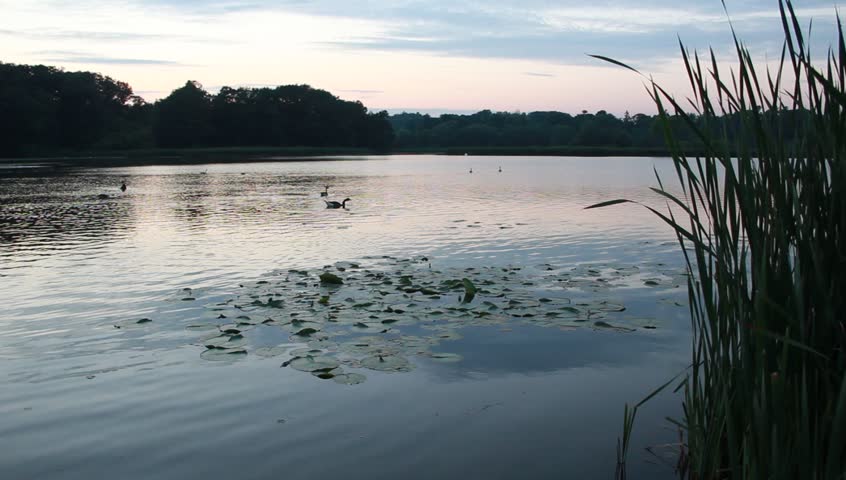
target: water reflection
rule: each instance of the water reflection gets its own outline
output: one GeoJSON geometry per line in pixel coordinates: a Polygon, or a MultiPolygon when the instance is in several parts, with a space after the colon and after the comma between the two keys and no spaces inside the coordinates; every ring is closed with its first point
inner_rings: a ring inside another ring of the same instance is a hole
{"type": "MultiPolygon", "coordinates": [[[[446,365],[415,357],[416,371],[407,374],[369,373],[367,383],[355,386],[335,385],[279,366],[283,359],[253,356],[227,365],[201,360],[197,336],[184,327],[208,319],[207,305],[233,297],[242,285],[278,269],[312,268],[369,256],[429,256],[438,267],[660,263],[676,269],[681,263],[670,231],[648,213],[634,206],[584,211],[585,205],[622,196],[661,207],[661,199],[648,193],[654,164],[666,177],[673,174],[669,161],[657,159],[608,159],[376,157],[351,161],[305,162],[70,170],[61,175],[34,173],[0,176],[0,282],[10,303],[0,314],[0,375],[15,387],[0,390],[0,438],[15,438],[15,450],[0,451],[0,469],[14,478],[32,478],[60,472],[68,478],[187,478],[221,474],[244,478],[266,478],[283,470],[291,478],[385,478],[402,474],[414,478],[460,478],[472,471],[484,477],[610,476],[622,403],[638,399],[683,365],[687,346],[686,309],[659,302],[684,293],[634,289],[617,292],[632,316],[662,315],[667,328],[630,334],[511,325],[462,328],[463,338],[437,347],[463,356],[463,361],[446,365]],[[347,210],[327,210],[319,194],[329,184],[330,199],[352,198],[347,210]],[[154,320],[138,328],[115,329],[114,324],[141,318],[154,320]],[[196,301],[181,301],[185,287],[196,301]],[[128,188],[123,195],[117,189],[125,178],[128,188]]],[[[255,347],[289,341],[272,327],[256,327],[250,334],[255,347]]],[[[643,427],[638,443],[672,441],[676,434],[643,427]]],[[[642,418],[660,419],[674,408],[672,400],[642,418]]],[[[668,472],[633,465],[634,472],[653,477],[668,472]]]]}

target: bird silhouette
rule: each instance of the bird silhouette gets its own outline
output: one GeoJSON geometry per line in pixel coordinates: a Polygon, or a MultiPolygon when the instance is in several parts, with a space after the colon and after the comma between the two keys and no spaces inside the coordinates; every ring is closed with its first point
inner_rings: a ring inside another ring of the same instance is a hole
{"type": "Polygon", "coordinates": [[[326,208],[331,209],[347,208],[345,206],[346,202],[351,201],[351,199],[350,198],[346,198],[341,202],[333,201],[329,201],[323,200],[326,204],[326,208]]]}

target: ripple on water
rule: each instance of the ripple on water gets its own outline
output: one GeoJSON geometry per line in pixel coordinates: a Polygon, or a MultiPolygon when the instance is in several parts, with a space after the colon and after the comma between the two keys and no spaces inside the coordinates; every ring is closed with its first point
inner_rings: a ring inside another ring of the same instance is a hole
{"type": "MultiPolygon", "coordinates": [[[[510,336],[495,328],[465,329],[444,350],[429,349],[433,358],[408,355],[414,371],[405,375],[368,369],[364,384],[345,386],[279,367],[294,344],[309,346],[315,339],[296,341],[260,325],[246,327],[247,349],[285,346],[277,361],[250,354],[239,362],[204,362],[188,325],[212,322],[205,306],[229,299],[243,284],[277,269],[310,269],[362,257],[427,255],[446,268],[554,264],[562,268],[592,263],[680,263],[671,232],[644,210],[631,206],[585,211],[583,206],[621,196],[660,206],[661,200],[649,194],[653,163],[669,176],[668,162],[649,159],[379,158],[371,160],[70,170],[61,174],[17,173],[0,181],[0,278],[8,304],[1,314],[0,375],[15,385],[0,392],[0,438],[16,438],[15,454],[0,452],[0,469],[19,479],[64,471],[75,477],[181,478],[244,473],[216,459],[236,455],[256,474],[284,471],[303,479],[356,471],[375,473],[361,459],[378,458],[385,472],[420,471],[419,476],[443,476],[488,464],[490,474],[516,473],[514,465],[536,464],[538,476],[576,468],[588,477],[611,473],[591,455],[562,455],[553,459],[507,439],[528,438],[545,444],[560,442],[560,431],[573,432],[587,451],[600,452],[617,437],[619,400],[640,398],[643,384],[655,385],[684,362],[677,355],[685,335],[669,328],[636,336],[514,328],[510,336]],[[331,199],[352,198],[346,210],[327,210],[318,194],[328,183],[331,199]],[[152,320],[129,328],[114,328],[144,318],[152,320]],[[125,194],[116,189],[124,178],[130,188],[125,194]],[[313,463],[315,451],[332,461],[313,463]],[[588,428],[577,418],[591,418],[588,428]]],[[[661,304],[671,286],[633,288],[633,310],[660,308],[670,319],[683,316],[673,297],[661,304]]],[[[402,348],[424,350],[417,339],[402,348]]],[[[343,376],[359,372],[345,363],[343,376]]],[[[656,435],[656,443],[674,441],[656,435]]]]}

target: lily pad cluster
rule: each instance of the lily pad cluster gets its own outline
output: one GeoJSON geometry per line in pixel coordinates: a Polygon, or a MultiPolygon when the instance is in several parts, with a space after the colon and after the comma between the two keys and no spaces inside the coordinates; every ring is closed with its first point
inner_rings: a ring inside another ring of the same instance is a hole
{"type": "Polygon", "coordinates": [[[435,268],[428,257],[403,258],[366,256],[361,262],[341,262],[318,269],[275,271],[257,281],[241,284],[237,295],[206,306],[208,321],[186,327],[202,335],[197,343],[206,349],[201,356],[209,360],[235,360],[251,353],[262,358],[287,357],[282,366],[345,384],[362,383],[364,374],[350,371],[407,372],[415,367],[410,357],[424,357],[437,362],[458,362],[462,356],[442,350],[442,344],[462,338],[460,330],[474,326],[500,326],[505,330],[515,324],[567,329],[584,327],[621,332],[657,328],[653,320],[630,320],[620,315],[627,307],[609,296],[617,288],[643,288],[646,278],[666,286],[685,285],[684,273],[665,270],[662,265],[640,266],[582,265],[562,267],[544,264],[531,267],[505,266],[435,268]],[[283,341],[276,345],[261,345],[267,338],[281,337],[283,341]]]}

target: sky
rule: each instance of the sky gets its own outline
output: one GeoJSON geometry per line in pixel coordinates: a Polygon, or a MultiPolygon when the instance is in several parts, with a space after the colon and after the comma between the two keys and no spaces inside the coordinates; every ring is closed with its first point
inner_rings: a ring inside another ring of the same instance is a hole
{"type": "MultiPolygon", "coordinates": [[[[327,90],[344,99],[362,101],[370,110],[444,112],[559,110],[567,112],[655,113],[640,76],[588,56],[595,53],[631,64],[680,96],[687,94],[687,82],[680,59],[679,38],[691,51],[714,47],[720,61],[731,62],[731,24],[759,62],[770,62],[779,57],[783,40],[777,0],[726,0],[727,15],[720,0],[559,1],[545,0],[129,0],[0,0],[0,62],[55,65],[68,70],[95,71],[129,83],[137,94],[152,102],[191,80],[196,80],[213,93],[223,86],[259,87],[286,84],[306,84],[327,90]]],[[[813,20],[813,39],[824,48],[837,39],[834,28],[838,5],[830,1],[795,0],[797,13],[805,25],[813,20]]]]}

